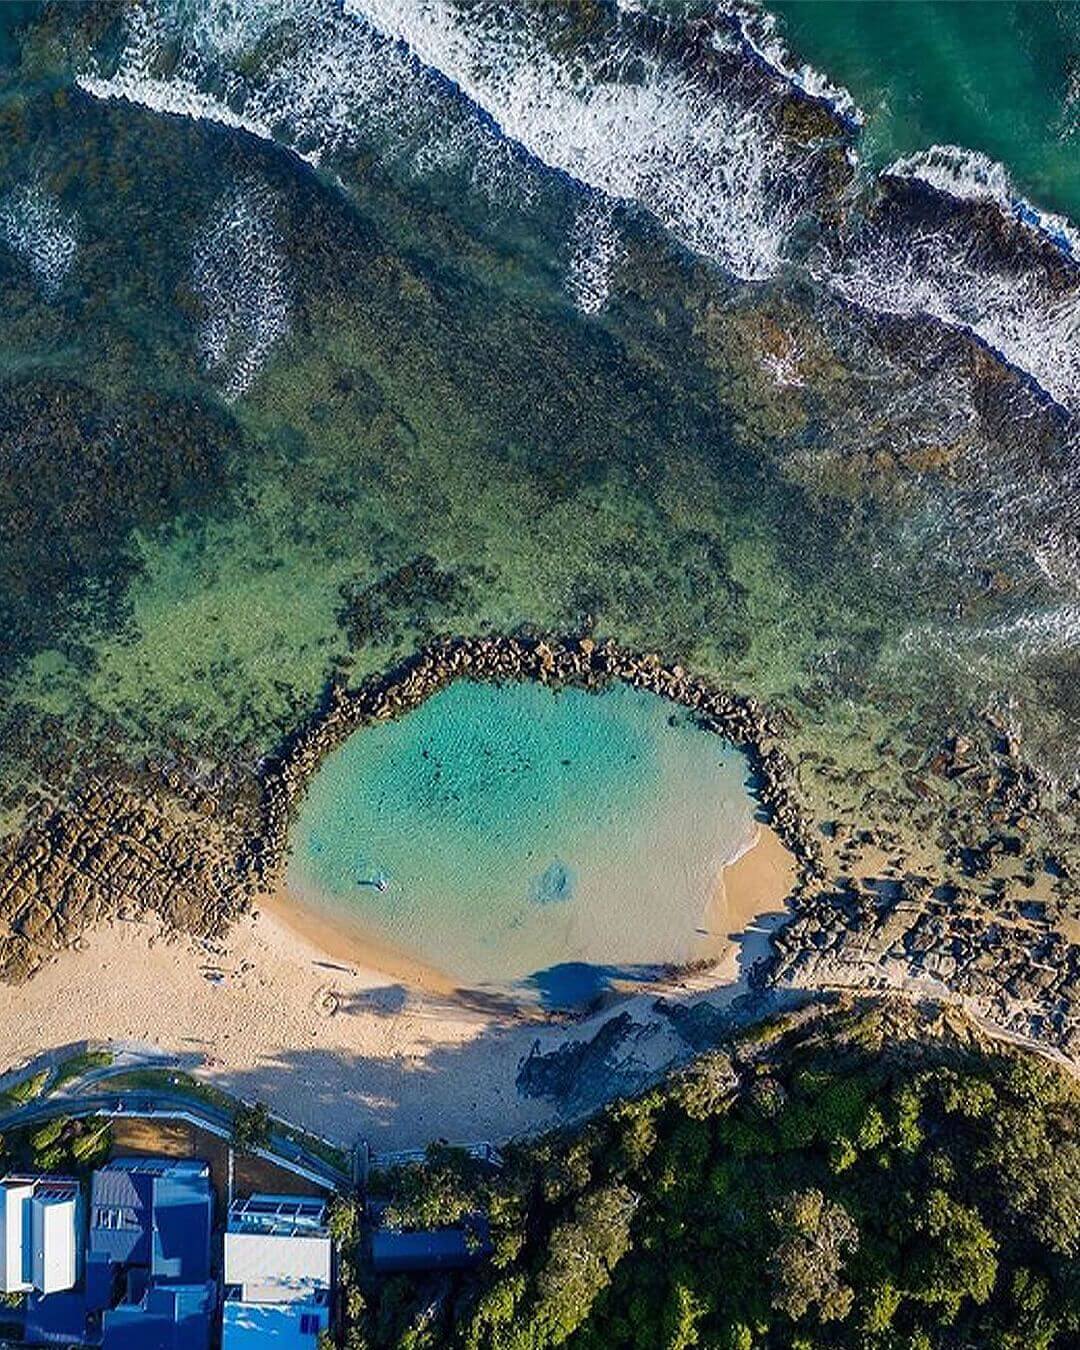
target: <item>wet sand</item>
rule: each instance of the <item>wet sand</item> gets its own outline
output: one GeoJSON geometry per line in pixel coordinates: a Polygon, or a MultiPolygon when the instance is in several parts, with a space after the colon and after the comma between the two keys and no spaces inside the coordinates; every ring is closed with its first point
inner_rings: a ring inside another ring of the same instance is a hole
{"type": "MultiPolygon", "coordinates": [[[[434,973],[394,961],[394,954],[356,945],[304,919],[303,931],[283,918],[280,896],[240,922],[220,945],[167,937],[157,923],[116,922],[89,935],[82,950],[67,951],[24,986],[0,986],[0,1066],[17,1065],[39,1053],[86,1039],[157,1047],[204,1062],[193,1070],[239,1096],[264,1100],[279,1113],[346,1144],[361,1134],[377,1148],[417,1147],[438,1136],[456,1141],[502,1139],[541,1128],[559,1119],[558,1102],[521,1097],[515,1084],[520,1061],[537,1046],[544,1051],[595,1033],[612,1008],[581,1021],[529,1020],[495,1005],[483,1010],[456,997],[434,973]]],[[[730,867],[714,918],[728,933],[754,913],[780,910],[789,884],[784,849],[765,829],[756,846],[730,867]]],[[[645,1041],[658,1069],[687,1055],[687,1048],[652,1008],[654,988],[618,1002],[649,1033],[633,1047],[640,1059],[645,1041]]],[[[728,1001],[737,994],[737,943],[731,942],[720,966],[687,982],[683,995],[728,1001]]]]}

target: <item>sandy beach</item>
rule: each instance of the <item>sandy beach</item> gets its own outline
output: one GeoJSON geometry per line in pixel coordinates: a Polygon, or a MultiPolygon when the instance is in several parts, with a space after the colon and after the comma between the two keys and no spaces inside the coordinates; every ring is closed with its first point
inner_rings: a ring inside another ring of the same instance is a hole
{"type": "MultiPolygon", "coordinates": [[[[636,1066],[659,1068],[686,1056],[688,1048],[653,1007],[657,988],[631,995],[583,1021],[561,1022],[478,1008],[456,998],[434,972],[394,961],[392,954],[341,943],[331,928],[286,922],[280,897],[242,919],[221,944],[166,936],[156,922],[115,922],[86,936],[79,950],[66,951],[25,986],[0,986],[0,1066],[17,1065],[40,1053],[87,1039],[157,1047],[191,1059],[196,1073],[243,1097],[261,1099],[283,1115],[346,1144],[363,1135],[376,1149],[416,1147],[436,1137],[457,1141],[502,1139],[541,1128],[559,1119],[560,1102],[521,1096],[515,1082],[524,1057],[592,1036],[607,1018],[626,1011],[635,1021],[632,1050],[636,1066]]],[[[683,996],[729,1002],[744,987],[739,952],[754,950],[753,917],[781,910],[794,874],[791,858],[770,830],[763,828],[757,844],[726,870],[724,886],[712,905],[707,927],[732,935],[715,970],[679,983],[683,996]]]]}

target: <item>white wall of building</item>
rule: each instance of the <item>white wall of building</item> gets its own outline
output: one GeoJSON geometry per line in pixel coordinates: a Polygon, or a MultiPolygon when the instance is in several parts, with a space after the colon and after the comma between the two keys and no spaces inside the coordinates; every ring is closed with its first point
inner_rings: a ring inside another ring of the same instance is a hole
{"type": "Polygon", "coordinates": [[[78,1201],[76,1197],[52,1198],[35,1195],[30,1204],[31,1222],[31,1277],[34,1288],[45,1294],[71,1289],[77,1281],[77,1250],[78,1201]]]}
{"type": "Polygon", "coordinates": [[[27,1292],[32,1286],[26,1276],[28,1272],[24,1253],[30,1234],[26,1232],[29,1202],[33,1192],[33,1184],[28,1182],[0,1185],[0,1291],[7,1293],[27,1292]]]}
{"type": "Polygon", "coordinates": [[[70,1183],[62,1183],[60,1189],[48,1179],[16,1178],[0,1184],[0,1291],[7,1293],[37,1291],[47,1294],[73,1288],[78,1278],[80,1205],[78,1193],[70,1190],[70,1183]]]}

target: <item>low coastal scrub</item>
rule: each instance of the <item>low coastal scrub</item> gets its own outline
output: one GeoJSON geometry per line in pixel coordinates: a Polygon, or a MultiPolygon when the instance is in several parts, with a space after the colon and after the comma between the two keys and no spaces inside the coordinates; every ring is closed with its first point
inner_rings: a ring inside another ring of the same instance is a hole
{"type": "Polygon", "coordinates": [[[0,1094],[0,1109],[12,1109],[29,1103],[42,1095],[49,1081],[50,1073],[47,1069],[28,1076],[8,1087],[0,1094]]]}
{"type": "Polygon", "coordinates": [[[95,1069],[110,1067],[114,1061],[112,1051],[101,1049],[99,1050],[86,1050],[62,1062],[57,1068],[49,1085],[49,1091],[54,1092],[63,1086],[80,1078],[95,1069]]]}
{"type": "Polygon", "coordinates": [[[932,1037],[914,1014],[865,1007],[823,1015],[765,1045],[752,1038],[706,1053],[688,1070],[639,1098],[615,1104],[581,1127],[511,1150],[499,1174],[443,1148],[421,1166],[381,1179],[398,1225],[439,1226],[481,1209],[490,1217],[492,1258],[467,1273],[396,1276],[371,1286],[344,1330],[348,1348],[539,1350],[544,1347],[734,1350],[929,1350],[966,1346],[998,1350],[1062,1350],[1080,1337],[1080,1092],[1067,1075],[1025,1052],[979,1046],[967,1030],[938,1025],[932,1037]]]}
{"type": "Polygon", "coordinates": [[[110,1152],[112,1140],[111,1124],[107,1118],[93,1117],[78,1120],[59,1114],[43,1122],[8,1130],[0,1138],[0,1174],[24,1171],[83,1175],[104,1162],[110,1152]]]}
{"type": "Polygon", "coordinates": [[[149,1097],[157,1094],[189,1097],[208,1106],[232,1115],[236,1107],[236,1100],[214,1086],[185,1073],[169,1068],[141,1068],[110,1076],[107,1081],[107,1090],[122,1093],[145,1092],[149,1097]]]}

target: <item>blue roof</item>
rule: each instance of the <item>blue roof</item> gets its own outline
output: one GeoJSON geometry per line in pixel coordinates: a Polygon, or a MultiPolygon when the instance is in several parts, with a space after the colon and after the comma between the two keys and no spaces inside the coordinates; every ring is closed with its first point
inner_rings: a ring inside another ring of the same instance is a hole
{"type": "Polygon", "coordinates": [[[211,1194],[206,1169],[200,1174],[171,1174],[156,1179],[154,1186],[154,1227],[151,1269],[155,1279],[198,1283],[209,1279],[210,1262],[211,1194]]]}
{"type": "Polygon", "coordinates": [[[90,1232],[88,1250],[91,1257],[107,1257],[118,1266],[146,1266],[155,1281],[198,1285],[210,1277],[211,1194],[207,1164],[188,1159],[120,1158],[94,1173],[91,1191],[90,1232]]]}
{"type": "Polygon", "coordinates": [[[102,1314],[102,1350],[208,1350],[211,1312],[214,1306],[215,1286],[209,1282],[192,1285],[152,1286],[139,1303],[125,1303],[102,1314]]]}
{"type": "Polygon", "coordinates": [[[107,1256],[117,1264],[149,1264],[149,1238],[154,1184],[152,1177],[111,1166],[94,1172],[91,1185],[91,1203],[88,1252],[107,1256]]]}
{"type": "Polygon", "coordinates": [[[222,1350],[315,1350],[319,1332],[329,1325],[329,1308],[325,1305],[303,1302],[280,1304],[246,1302],[226,1299],[222,1309],[222,1350]]]}
{"type": "Polygon", "coordinates": [[[472,1266],[489,1254],[491,1249],[485,1221],[473,1219],[469,1226],[434,1230],[404,1231],[393,1229],[378,1229],[372,1235],[371,1243],[372,1265],[377,1272],[386,1273],[433,1269],[448,1269],[472,1266]]]}
{"type": "Polygon", "coordinates": [[[26,1304],[25,1339],[29,1344],[62,1344],[67,1345],[84,1340],[86,1332],[87,1308],[85,1296],[82,1291],[75,1290],[54,1293],[44,1296],[36,1293],[28,1296],[26,1304]]]}

